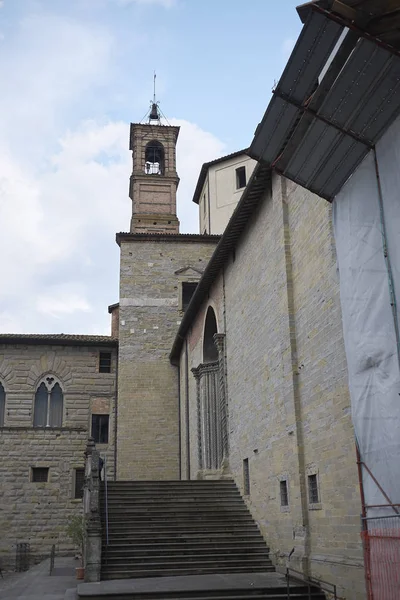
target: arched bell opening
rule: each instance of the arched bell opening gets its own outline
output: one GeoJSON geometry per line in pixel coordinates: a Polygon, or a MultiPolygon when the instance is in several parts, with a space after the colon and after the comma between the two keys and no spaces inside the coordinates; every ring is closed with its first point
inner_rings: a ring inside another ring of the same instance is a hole
{"type": "Polygon", "coordinates": [[[163,175],[165,167],[165,154],[163,145],[157,140],[152,140],[146,145],[145,152],[145,174],[152,174],[163,175]]]}

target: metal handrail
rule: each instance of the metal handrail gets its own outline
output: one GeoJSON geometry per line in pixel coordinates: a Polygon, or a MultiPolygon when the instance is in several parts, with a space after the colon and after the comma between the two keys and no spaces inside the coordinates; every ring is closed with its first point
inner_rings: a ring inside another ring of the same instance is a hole
{"type": "Polygon", "coordinates": [[[52,575],[52,572],[54,568],[55,556],[55,545],[53,544],[51,548],[50,559],[49,575],[52,575]]]}
{"type": "Polygon", "coordinates": [[[104,459],[104,477],[105,499],[105,512],[106,534],[106,545],[109,545],[109,534],[108,513],[108,495],[107,474],[107,457],[105,454],[104,459]]]}
{"type": "Polygon", "coordinates": [[[291,596],[290,589],[290,578],[307,584],[308,590],[308,598],[312,600],[312,595],[311,586],[319,587],[321,591],[326,591],[333,595],[333,600],[337,600],[337,587],[329,582],[319,579],[307,576],[300,572],[290,568],[286,568],[287,590],[287,599],[290,600],[291,596]]]}

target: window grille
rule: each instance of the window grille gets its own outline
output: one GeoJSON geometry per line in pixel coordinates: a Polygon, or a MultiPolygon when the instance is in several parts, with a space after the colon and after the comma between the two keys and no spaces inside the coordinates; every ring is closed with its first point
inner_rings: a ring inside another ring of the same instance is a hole
{"type": "Polygon", "coordinates": [[[315,504],[319,503],[319,494],[317,477],[316,473],[308,476],[309,501],[310,504],[315,504]]]}
{"type": "Polygon", "coordinates": [[[249,462],[248,458],[247,458],[243,460],[243,479],[244,495],[249,495],[250,493],[250,487],[249,466],[249,462]]]}
{"type": "Polygon", "coordinates": [[[287,480],[283,480],[281,481],[280,482],[280,494],[281,506],[284,507],[289,505],[288,495],[288,491],[287,480]]]}
{"type": "Polygon", "coordinates": [[[83,498],[84,486],[85,472],[84,468],[76,468],[75,471],[75,482],[74,497],[75,499],[79,499],[83,498]]]}
{"type": "Polygon", "coordinates": [[[106,444],[108,443],[109,431],[109,415],[103,414],[92,414],[92,436],[95,442],[95,443],[106,444]]]}
{"type": "Polygon", "coordinates": [[[100,352],[99,357],[99,372],[102,373],[110,373],[111,371],[111,352],[100,352]]]}
{"type": "Polygon", "coordinates": [[[32,482],[48,482],[48,480],[49,468],[39,467],[35,467],[33,468],[32,469],[32,482]]]}

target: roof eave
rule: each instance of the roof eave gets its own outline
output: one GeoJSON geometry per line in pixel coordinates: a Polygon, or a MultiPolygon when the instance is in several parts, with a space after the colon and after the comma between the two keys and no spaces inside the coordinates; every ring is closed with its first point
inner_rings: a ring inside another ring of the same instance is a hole
{"type": "Polygon", "coordinates": [[[118,347],[118,339],[110,337],[110,340],[93,340],[82,340],[67,338],[35,337],[26,337],[18,335],[11,335],[9,336],[0,336],[0,344],[9,345],[36,345],[59,346],[78,346],[101,347],[118,347]]]}
{"type": "Polygon", "coordinates": [[[263,164],[258,164],[255,169],[229,222],[199,282],[181,322],[170,353],[170,362],[178,366],[181,349],[188,330],[193,320],[196,316],[211,287],[241,236],[253,212],[258,205],[265,191],[271,180],[271,169],[263,164]]]}

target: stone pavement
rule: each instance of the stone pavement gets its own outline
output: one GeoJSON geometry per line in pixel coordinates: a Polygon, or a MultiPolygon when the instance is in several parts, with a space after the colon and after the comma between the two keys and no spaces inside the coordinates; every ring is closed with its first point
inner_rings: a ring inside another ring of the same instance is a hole
{"type": "Polygon", "coordinates": [[[5,574],[4,579],[0,579],[0,600],[64,600],[66,590],[72,588],[76,588],[77,582],[75,576],[75,568],[79,566],[79,562],[70,557],[56,557],[54,570],[51,576],[49,576],[49,559],[47,559],[23,573],[17,573],[5,574]]]}

